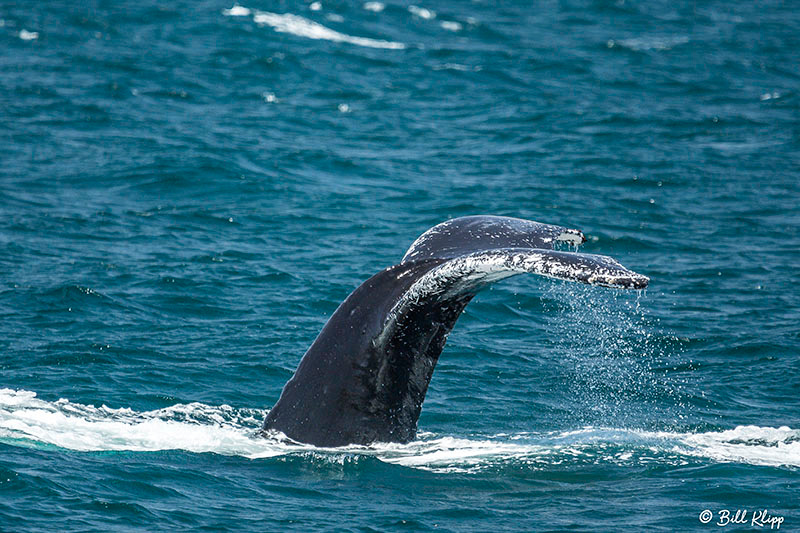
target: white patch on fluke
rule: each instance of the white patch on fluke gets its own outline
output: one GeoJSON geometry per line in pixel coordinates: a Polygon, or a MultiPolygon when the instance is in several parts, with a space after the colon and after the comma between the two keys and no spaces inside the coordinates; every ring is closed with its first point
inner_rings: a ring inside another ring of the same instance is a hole
{"type": "Polygon", "coordinates": [[[415,303],[435,295],[457,294],[484,284],[522,273],[532,273],[554,278],[573,281],[584,280],[591,284],[614,287],[627,287],[630,281],[644,277],[629,271],[611,257],[587,254],[570,254],[545,250],[501,249],[478,252],[453,259],[431,270],[414,283],[394,308],[397,309],[411,303],[415,303]]]}
{"type": "Polygon", "coordinates": [[[800,467],[800,430],[783,427],[740,426],[730,430],[695,433],[588,427],[575,430],[543,433],[503,434],[473,438],[441,437],[420,431],[417,440],[407,444],[387,443],[336,448],[321,448],[293,443],[286,439],[261,437],[258,432],[266,410],[211,406],[199,403],[183,404],[152,411],[138,412],[125,408],[116,409],[78,404],[65,399],[49,402],[38,399],[36,393],[23,390],[0,389],[0,442],[10,445],[40,447],[44,445],[83,452],[184,450],[190,452],[240,456],[255,459],[279,456],[312,454],[339,463],[343,457],[371,456],[385,462],[442,473],[453,472],[473,472],[510,462],[540,468],[561,464],[688,464],[691,460],[729,462],[778,467],[800,467]]]}
{"type": "MultiPolygon", "coordinates": [[[[606,256],[563,252],[540,249],[510,248],[500,248],[470,253],[449,260],[432,269],[417,279],[399,299],[388,313],[381,332],[372,342],[379,346],[395,333],[402,319],[409,310],[432,301],[436,302],[476,293],[489,284],[521,273],[530,273],[563,280],[581,282],[593,285],[627,289],[640,288],[647,285],[649,279],[627,269],[614,259],[606,256]]],[[[427,232],[414,243],[404,258],[404,262],[418,254],[424,254],[427,249],[426,236],[434,236],[436,232],[447,231],[447,226],[433,228],[434,232],[427,232]]],[[[564,236],[565,232],[556,235],[564,236]]]]}

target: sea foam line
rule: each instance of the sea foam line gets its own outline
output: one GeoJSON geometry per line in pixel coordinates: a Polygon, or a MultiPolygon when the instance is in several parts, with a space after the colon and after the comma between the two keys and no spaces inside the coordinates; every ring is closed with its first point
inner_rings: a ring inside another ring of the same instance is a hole
{"type": "Polygon", "coordinates": [[[438,472],[474,472],[512,462],[541,470],[567,464],[642,464],[651,463],[688,464],[693,458],[758,465],[800,467],[800,430],[783,427],[740,426],[730,430],[695,433],[588,427],[570,431],[492,436],[475,438],[443,437],[421,432],[418,439],[408,444],[384,443],[328,449],[293,443],[284,438],[263,438],[258,434],[266,409],[238,409],[226,405],[211,406],[200,403],[180,404],[158,410],[138,412],[128,408],[98,407],[71,402],[64,398],[51,403],[37,398],[35,391],[0,389],[0,443],[34,447],[51,446],[83,452],[184,450],[190,452],[240,456],[256,459],[285,455],[310,453],[332,461],[340,461],[347,456],[372,456],[384,462],[438,472]]]}
{"type": "Polygon", "coordinates": [[[222,11],[226,16],[248,16],[253,15],[253,20],[259,25],[272,27],[275,31],[318,40],[327,40],[337,42],[343,42],[365,47],[388,49],[405,49],[404,43],[348,35],[334,30],[318,23],[300,16],[288,13],[280,14],[263,11],[254,11],[239,5],[235,5],[229,9],[222,11]]]}

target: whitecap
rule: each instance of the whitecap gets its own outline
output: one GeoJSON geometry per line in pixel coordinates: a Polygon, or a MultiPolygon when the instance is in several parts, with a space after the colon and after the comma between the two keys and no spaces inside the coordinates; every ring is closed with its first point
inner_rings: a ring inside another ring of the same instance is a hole
{"type": "Polygon", "coordinates": [[[276,31],[313,39],[347,43],[365,47],[391,49],[404,49],[406,45],[402,43],[348,35],[331,29],[318,23],[294,14],[279,14],[268,12],[255,12],[254,21],[258,24],[272,27],[276,31]]]}
{"type": "Polygon", "coordinates": [[[233,16],[237,17],[244,16],[248,16],[251,14],[251,10],[245,7],[241,6],[235,3],[230,9],[223,10],[223,14],[227,16],[233,16]]]}
{"type": "Polygon", "coordinates": [[[375,1],[371,1],[363,4],[363,8],[366,10],[378,13],[383,11],[385,8],[385,4],[375,1]]]}
{"type": "Polygon", "coordinates": [[[430,20],[436,18],[436,13],[433,11],[426,8],[413,5],[409,5],[408,10],[411,14],[419,17],[423,19],[430,20]]]}
{"type": "Polygon", "coordinates": [[[29,31],[25,29],[21,29],[18,35],[21,40],[28,41],[38,39],[40,33],[33,31],[29,31]]]}
{"type": "Polygon", "coordinates": [[[456,32],[460,31],[464,27],[459,22],[451,21],[441,21],[441,27],[446,30],[456,32]]]}

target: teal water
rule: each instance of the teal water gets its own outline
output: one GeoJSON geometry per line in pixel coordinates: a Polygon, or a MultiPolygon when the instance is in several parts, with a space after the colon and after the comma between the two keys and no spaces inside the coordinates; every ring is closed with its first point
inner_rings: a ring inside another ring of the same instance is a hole
{"type": "MultiPolygon", "coordinates": [[[[698,520],[702,511],[769,509],[787,531],[800,530],[800,269],[800,11],[790,2],[548,2],[544,4],[434,1],[425,4],[340,2],[153,2],[1,2],[0,14],[0,531],[355,531],[734,530],[698,520]],[[583,251],[610,255],[653,280],[645,293],[618,292],[523,276],[499,283],[472,302],[449,338],[423,408],[416,442],[329,450],[291,446],[255,436],[261,421],[327,318],[358,283],[399,260],[417,235],[444,219],[471,214],[502,214],[583,229],[589,238],[583,251]]],[[[749,522],[737,530],[766,530],[749,522]]]]}

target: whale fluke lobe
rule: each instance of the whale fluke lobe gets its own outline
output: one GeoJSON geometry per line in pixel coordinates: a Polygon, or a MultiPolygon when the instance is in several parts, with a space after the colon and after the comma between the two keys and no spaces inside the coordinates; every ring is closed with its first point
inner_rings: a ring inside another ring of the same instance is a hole
{"type": "Polygon", "coordinates": [[[470,300],[482,289],[494,282],[520,273],[532,273],[554,278],[622,289],[644,289],[650,279],[625,268],[611,257],[555,250],[557,243],[576,245],[586,241],[581,231],[509,217],[471,216],[446,221],[428,230],[413,243],[400,263],[372,276],[348,296],[331,317],[302,359],[294,375],[286,384],[278,401],[265,418],[264,432],[277,431],[296,441],[322,446],[340,446],[350,444],[368,444],[375,441],[408,442],[416,436],[417,422],[429,383],[448,334],[470,300]]]}
{"type": "Polygon", "coordinates": [[[556,243],[561,242],[576,245],[584,243],[586,239],[582,231],[510,217],[488,216],[468,216],[449,220],[439,224],[424,232],[411,246],[401,261],[404,262],[432,258],[448,259],[474,252],[505,248],[553,249],[556,243]]]}

